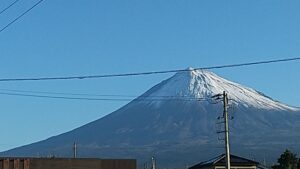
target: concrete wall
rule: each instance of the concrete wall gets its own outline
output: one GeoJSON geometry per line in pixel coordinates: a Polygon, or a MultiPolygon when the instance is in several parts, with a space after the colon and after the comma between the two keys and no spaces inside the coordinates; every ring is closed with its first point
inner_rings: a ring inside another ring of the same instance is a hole
{"type": "Polygon", "coordinates": [[[0,169],[136,169],[136,160],[132,159],[83,159],[63,158],[2,158],[4,159],[0,159],[0,169]]]}

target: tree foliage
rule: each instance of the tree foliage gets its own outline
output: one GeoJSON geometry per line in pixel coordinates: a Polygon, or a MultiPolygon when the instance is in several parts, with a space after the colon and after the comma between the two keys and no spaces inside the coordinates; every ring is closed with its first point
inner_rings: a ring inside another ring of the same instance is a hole
{"type": "Polygon", "coordinates": [[[276,169],[299,169],[300,166],[297,167],[297,165],[299,162],[298,158],[297,160],[297,155],[293,153],[289,150],[284,150],[286,151],[282,154],[281,155],[277,162],[278,162],[278,165],[275,165],[271,168],[276,169]]]}

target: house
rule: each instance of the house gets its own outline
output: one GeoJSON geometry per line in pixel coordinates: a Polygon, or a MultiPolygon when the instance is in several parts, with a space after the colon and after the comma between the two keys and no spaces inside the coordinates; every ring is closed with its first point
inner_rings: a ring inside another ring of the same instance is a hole
{"type": "Polygon", "coordinates": [[[10,157],[6,158],[7,157],[1,157],[0,160],[0,169],[136,169],[136,160],[134,159],[107,159],[87,158],[29,158],[25,157],[25,158],[10,157]]]}
{"type": "MultiPolygon", "coordinates": [[[[259,163],[255,161],[244,158],[238,156],[232,155],[230,155],[230,159],[231,169],[259,169],[259,163]]],[[[219,156],[214,158],[207,161],[202,162],[191,167],[188,169],[224,169],[226,164],[225,158],[225,154],[223,154],[219,156]]]]}

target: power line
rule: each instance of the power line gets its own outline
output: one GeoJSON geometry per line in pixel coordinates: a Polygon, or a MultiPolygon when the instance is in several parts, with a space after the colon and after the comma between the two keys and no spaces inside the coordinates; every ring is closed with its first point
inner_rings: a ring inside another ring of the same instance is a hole
{"type": "Polygon", "coordinates": [[[157,71],[143,72],[114,74],[94,75],[74,76],[51,77],[47,77],[27,78],[4,78],[0,79],[0,82],[9,81],[34,81],[55,80],[73,80],[75,79],[80,80],[84,79],[101,78],[119,77],[136,76],[148,75],[159,74],[175,73],[182,72],[187,72],[197,70],[205,70],[218,69],[227,68],[238,67],[255,65],[266,64],[293,61],[300,60],[300,57],[296,57],[294,58],[289,58],[273,60],[262,61],[254,62],[242,63],[236,64],[222,65],[216,66],[202,67],[191,69],[181,69],[173,70],[157,71]]]}
{"type": "Polygon", "coordinates": [[[1,29],[0,28],[0,33],[4,31],[4,30],[10,26],[15,22],[21,18],[29,12],[34,8],[40,4],[40,3],[44,1],[45,0],[40,0],[31,7],[24,12],[20,15],[10,22],[5,26],[1,29]]]}
{"type": "MultiPolygon", "coordinates": [[[[139,149],[151,149],[160,148],[162,147],[170,149],[174,149],[174,147],[179,147],[181,146],[185,148],[188,147],[193,147],[196,145],[187,145],[186,143],[182,142],[164,142],[164,143],[148,145],[132,146],[102,146],[98,145],[94,146],[78,144],[81,148],[89,149],[93,149],[112,150],[117,150],[132,149],[130,150],[139,149]]],[[[211,148],[218,148],[215,146],[219,145],[215,143],[209,144],[209,143],[205,145],[209,145],[213,147],[211,148]]],[[[195,137],[188,137],[184,139],[195,139],[195,137]]]]}
{"type": "MultiPolygon", "coordinates": [[[[41,91],[24,90],[8,89],[0,89],[0,91],[13,92],[26,93],[43,94],[57,95],[61,95],[78,96],[84,96],[99,97],[97,96],[104,97],[119,97],[132,98],[139,97],[136,95],[130,95],[114,94],[98,94],[82,93],[73,93],[61,92],[57,92],[41,91]]],[[[157,97],[173,97],[171,96],[154,96],[157,97]]]]}
{"type": "Polygon", "coordinates": [[[82,97],[77,97],[59,96],[42,95],[30,94],[15,93],[7,92],[0,92],[0,95],[2,95],[16,96],[29,97],[41,98],[58,99],[73,100],[77,100],[96,101],[144,101],[168,101],[172,100],[179,101],[207,101],[211,98],[183,98],[185,97],[179,98],[181,97],[175,98],[170,98],[166,99],[160,98],[162,99],[156,98],[139,98],[139,97],[135,99],[117,98],[100,98],[82,97]]]}
{"type": "Polygon", "coordinates": [[[177,96],[163,95],[149,96],[135,95],[131,95],[113,94],[98,94],[80,93],[76,93],[58,92],[40,91],[25,90],[7,89],[0,88],[0,91],[9,92],[25,93],[38,94],[42,94],[59,95],[77,96],[83,96],[100,97],[114,97],[131,98],[137,98],[135,97],[144,98],[193,98],[195,97],[189,96],[177,96]]]}
{"type": "Polygon", "coordinates": [[[132,99],[120,99],[112,98],[114,99],[106,98],[96,98],[80,97],[74,97],[58,96],[41,95],[29,94],[14,93],[6,92],[0,92],[0,96],[1,95],[18,96],[29,97],[44,98],[57,99],[76,100],[80,100],[97,101],[129,101],[132,99]]]}
{"type": "Polygon", "coordinates": [[[0,15],[10,8],[18,2],[20,0],[16,0],[13,2],[8,6],[2,10],[0,11],[0,15]]]}

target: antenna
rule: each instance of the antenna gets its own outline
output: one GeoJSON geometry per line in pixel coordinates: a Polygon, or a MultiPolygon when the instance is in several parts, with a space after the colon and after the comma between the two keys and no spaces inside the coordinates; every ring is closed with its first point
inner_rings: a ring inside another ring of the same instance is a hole
{"type": "Polygon", "coordinates": [[[144,169],[148,169],[148,163],[146,161],[144,164],[144,169]]]}
{"type": "Polygon", "coordinates": [[[154,156],[152,156],[152,169],[156,169],[156,162],[154,156]]]}
{"type": "Polygon", "coordinates": [[[76,142],[74,142],[73,149],[73,158],[77,158],[77,146],[76,142]]]}

